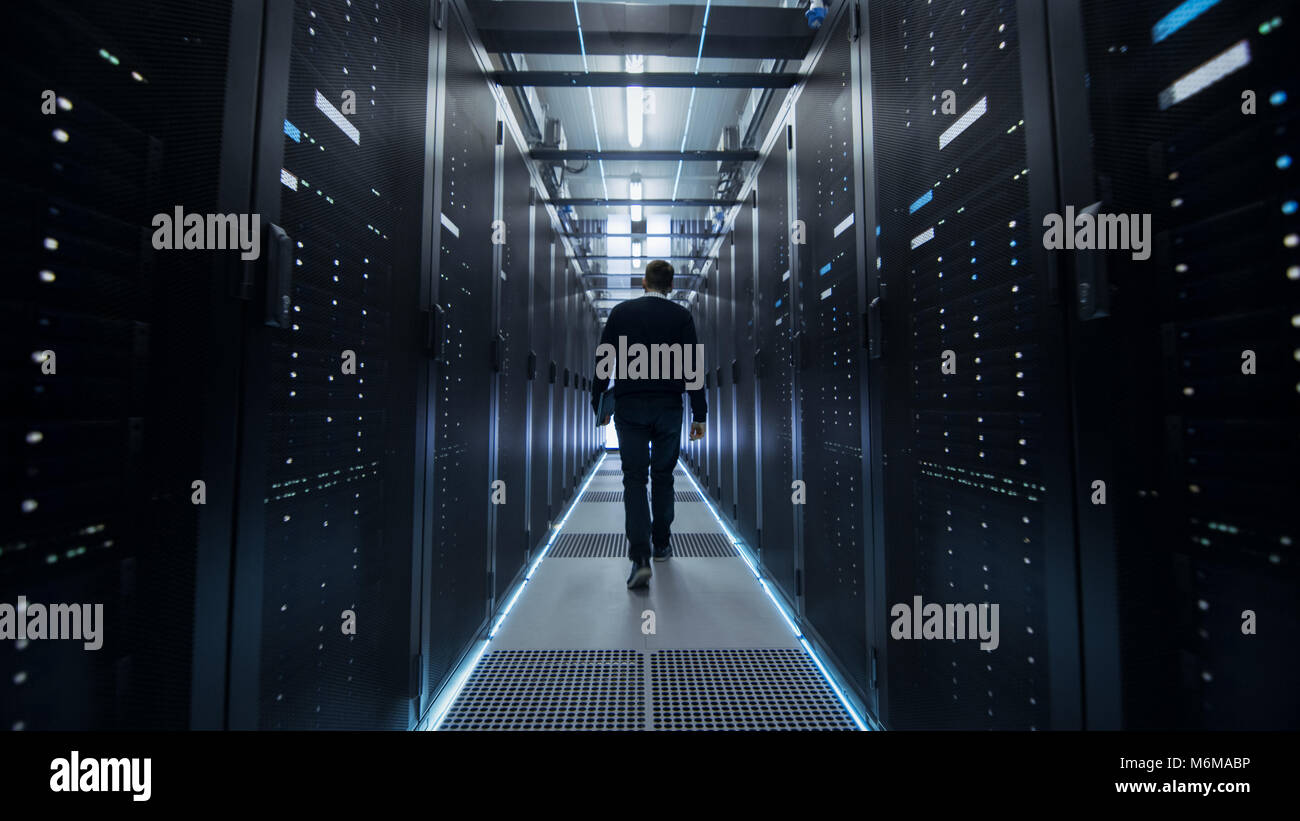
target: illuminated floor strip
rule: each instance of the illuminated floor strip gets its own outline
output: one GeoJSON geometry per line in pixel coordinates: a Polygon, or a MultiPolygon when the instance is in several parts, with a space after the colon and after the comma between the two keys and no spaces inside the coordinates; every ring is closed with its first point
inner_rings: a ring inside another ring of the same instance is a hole
{"type": "Polygon", "coordinates": [[[721,517],[712,501],[696,481],[687,467],[679,461],[679,466],[684,469],[687,477],[699,492],[714,519],[736,548],[742,558],[797,639],[809,655],[827,683],[860,730],[867,731],[869,727],[845,695],[841,686],[798,627],[795,621],[771,589],[758,567],[757,557],[753,554],[750,548],[726,523],[721,517]]]}
{"type": "Polygon", "coordinates": [[[553,527],[550,537],[529,568],[523,580],[517,584],[490,630],[486,640],[479,640],[454,675],[452,680],[443,690],[429,712],[428,730],[437,730],[457,697],[485,652],[492,639],[498,632],[528,583],[555,542],[568,519],[576,508],[588,486],[595,477],[606,457],[607,453],[602,453],[596,463],[590,470],[586,480],[574,496],[559,523],[553,527]]]}
{"type": "MultiPolygon", "coordinates": [[[[478,641],[442,692],[429,712],[428,729],[437,730],[500,629],[542,561],[547,555],[606,458],[603,452],[558,524],[552,530],[551,536],[529,568],[524,578],[512,592],[493,625],[487,639],[478,641]]],[[[718,526],[732,544],[795,637],[857,727],[864,731],[870,729],[858,711],[846,696],[842,687],[799,628],[796,621],[772,590],[759,568],[757,558],[746,543],[734,532],[720,516],[716,507],[704,492],[686,466],[679,461],[678,465],[695,488],[718,526]]]]}

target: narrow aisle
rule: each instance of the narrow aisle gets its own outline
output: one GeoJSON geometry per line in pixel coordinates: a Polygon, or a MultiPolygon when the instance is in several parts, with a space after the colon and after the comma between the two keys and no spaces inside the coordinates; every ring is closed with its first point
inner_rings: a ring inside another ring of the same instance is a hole
{"type": "Polygon", "coordinates": [[[648,589],[628,590],[620,463],[617,454],[608,454],[598,465],[555,539],[438,727],[443,730],[596,730],[855,729],[857,725],[714,516],[680,463],[675,472],[676,499],[672,559],[654,564],[648,589]]]}

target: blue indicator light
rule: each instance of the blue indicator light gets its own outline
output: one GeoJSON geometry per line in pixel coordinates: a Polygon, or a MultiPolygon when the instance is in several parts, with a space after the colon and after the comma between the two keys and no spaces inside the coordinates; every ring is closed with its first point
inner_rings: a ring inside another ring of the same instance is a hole
{"type": "Polygon", "coordinates": [[[1152,31],[1153,43],[1158,43],[1175,33],[1209,9],[1218,4],[1219,0],[1186,0],[1154,25],[1152,31]]]}
{"type": "Polygon", "coordinates": [[[1276,161],[1276,167],[1280,169],[1287,169],[1291,166],[1292,158],[1288,155],[1281,155],[1276,161]]]}
{"type": "MultiPolygon", "coordinates": [[[[931,189],[913,202],[910,207],[909,214],[914,213],[933,199],[933,190],[931,189]]],[[[877,227],[877,235],[879,235],[879,227],[877,227]]]]}
{"type": "Polygon", "coordinates": [[[284,133],[296,142],[301,142],[301,134],[298,128],[285,118],[283,126],[284,133]]]}
{"type": "Polygon", "coordinates": [[[822,267],[819,272],[819,275],[824,275],[831,270],[831,263],[828,263],[822,267]]]}
{"type": "Polygon", "coordinates": [[[1279,106],[1286,102],[1287,98],[1287,95],[1285,91],[1277,91],[1270,95],[1269,100],[1270,104],[1274,106],[1279,106]]]}
{"type": "Polygon", "coordinates": [[[1297,212],[1297,201],[1291,200],[1282,204],[1282,212],[1289,215],[1297,212]]]}

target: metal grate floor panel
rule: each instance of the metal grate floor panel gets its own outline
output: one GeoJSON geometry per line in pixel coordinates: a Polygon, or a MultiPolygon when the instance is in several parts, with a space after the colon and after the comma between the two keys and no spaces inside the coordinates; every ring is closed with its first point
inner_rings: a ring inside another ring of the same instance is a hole
{"type": "Polygon", "coordinates": [[[465,731],[694,730],[853,730],[857,727],[802,649],[751,649],[591,650],[503,650],[486,653],[448,711],[440,729],[465,731]]]}
{"type": "MultiPolygon", "coordinates": [[[[581,502],[624,502],[624,492],[620,490],[616,491],[592,491],[588,490],[581,498],[581,502]]],[[[704,500],[697,491],[674,491],[674,502],[701,502],[704,500]]]]}
{"type": "MultiPolygon", "coordinates": [[[[621,477],[623,474],[621,469],[600,469],[595,472],[595,476],[617,476],[621,477]]],[[[686,472],[679,468],[680,469],[675,469],[673,473],[674,477],[686,477],[686,472]]]]}
{"type": "MultiPolygon", "coordinates": [[[[623,533],[573,533],[560,535],[548,554],[548,558],[626,558],[628,545],[623,533]]],[[[726,537],[717,533],[673,533],[671,537],[674,558],[724,558],[739,557],[736,549],[726,537]]]]}
{"type": "Polygon", "coordinates": [[[443,720],[441,730],[637,730],[645,727],[645,656],[636,650],[502,650],[485,653],[443,720]]]}
{"type": "Polygon", "coordinates": [[[652,730],[856,730],[856,725],[805,652],[795,649],[673,649],[652,652],[650,665],[652,730]]]}

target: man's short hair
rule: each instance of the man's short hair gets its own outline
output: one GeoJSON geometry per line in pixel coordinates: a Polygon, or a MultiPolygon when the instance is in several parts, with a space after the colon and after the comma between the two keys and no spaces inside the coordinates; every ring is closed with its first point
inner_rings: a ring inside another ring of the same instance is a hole
{"type": "Polygon", "coordinates": [[[669,262],[657,259],[649,262],[646,267],[643,279],[645,287],[654,290],[666,292],[671,290],[675,272],[673,267],[669,262]]]}

